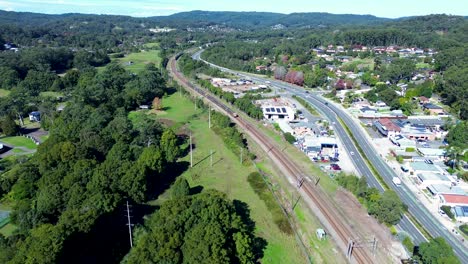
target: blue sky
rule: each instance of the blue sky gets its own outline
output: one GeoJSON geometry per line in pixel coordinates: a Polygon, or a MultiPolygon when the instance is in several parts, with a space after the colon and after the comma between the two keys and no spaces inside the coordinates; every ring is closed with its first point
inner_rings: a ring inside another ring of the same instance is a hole
{"type": "Polygon", "coordinates": [[[0,9],[10,11],[24,11],[53,14],[72,13],[114,14],[135,16],[140,17],[166,15],[185,11],[196,10],[225,11],[262,11],[283,13],[302,12],[326,12],[338,14],[371,14],[376,16],[393,18],[397,17],[443,13],[457,15],[468,15],[468,0],[462,0],[346,0],[319,1],[315,0],[278,1],[270,0],[197,0],[128,0],[0,0],[0,9]]]}

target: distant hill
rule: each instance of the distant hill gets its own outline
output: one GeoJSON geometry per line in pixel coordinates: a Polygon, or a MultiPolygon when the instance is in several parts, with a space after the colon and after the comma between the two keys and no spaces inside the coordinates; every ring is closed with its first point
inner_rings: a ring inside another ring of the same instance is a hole
{"type": "Polygon", "coordinates": [[[241,12],[207,11],[191,11],[178,13],[168,16],[162,16],[150,17],[149,19],[166,24],[168,26],[180,27],[182,25],[201,26],[215,24],[220,24],[237,28],[269,27],[280,24],[286,27],[316,27],[320,26],[349,25],[363,25],[379,23],[383,23],[392,20],[387,18],[380,18],[375,16],[369,15],[336,14],[324,13],[298,13],[286,14],[266,12],[241,12]]]}

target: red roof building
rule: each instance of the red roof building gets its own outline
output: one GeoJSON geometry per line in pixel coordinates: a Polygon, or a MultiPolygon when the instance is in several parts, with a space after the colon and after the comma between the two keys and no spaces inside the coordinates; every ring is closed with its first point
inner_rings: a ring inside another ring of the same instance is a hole
{"type": "Polygon", "coordinates": [[[443,194],[441,195],[440,196],[441,202],[446,205],[454,206],[457,205],[464,206],[468,206],[468,196],[464,195],[450,194],[443,194]]]}

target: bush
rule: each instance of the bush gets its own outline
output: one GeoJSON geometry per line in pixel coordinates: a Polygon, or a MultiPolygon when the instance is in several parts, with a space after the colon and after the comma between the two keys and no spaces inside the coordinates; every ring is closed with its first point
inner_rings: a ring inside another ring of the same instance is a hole
{"type": "Polygon", "coordinates": [[[405,151],[408,152],[415,152],[415,148],[411,147],[407,147],[405,151]]]}
{"type": "Polygon", "coordinates": [[[466,235],[468,235],[468,224],[464,224],[459,226],[460,231],[464,233],[466,235]]]}
{"type": "Polygon", "coordinates": [[[291,133],[287,132],[283,134],[284,137],[286,141],[292,144],[297,140],[295,138],[291,133]]]}
{"type": "Polygon", "coordinates": [[[273,195],[264,179],[262,178],[261,174],[257,172],[254,172],[248,175],[248,181],[250,185],[261,200],[263,200],[268,209],[271,213],[274,221],[280,230],[286,234],[292,234],[293,232],[288,220],[284,214],[281,207],[277,203],[273,195]]]}
{"type": "Polygon", "coordinates": [[[414,245],[409,236],[407,236],[403,239],[402,243],[408,251],[409,252],[412,254],[414,251],[414,245]]]}
{"type": "Polygon", "coordinates": [[[449,206],[444,205],[440,208],[449,218],[454,219],[454,215],[451,210],[451,207],[449,206]]]}

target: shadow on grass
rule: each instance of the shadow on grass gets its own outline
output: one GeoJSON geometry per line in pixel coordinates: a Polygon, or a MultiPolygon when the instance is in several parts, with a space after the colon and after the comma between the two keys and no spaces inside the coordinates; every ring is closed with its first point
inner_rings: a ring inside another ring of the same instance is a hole
{"type": "Polygon", "coordinates": [[[255,223],[251,218],[250,213],[250,209],[248,204],[239,200],[233,200],[233,202],[236,212],[241,218],[242,221],[247,227],[248,232],[252,235],[253,247],[253,251],[257,260],[262,259],[264,255],[264,251],[267,245],[267,241],[263,238],[254,236],[255,228],[255,223]]]}
{"type": "Polygon", "coordinates": [[[203,191],[204,187],[200,185],[196,185],[198,186],[191,187],[190,190],[190,195],[193,195],[201,193],[203,191]]]}
{"type": "Polygon", "coordinates": [[[149,177],[149,181],[147,183],[147,200],[153,200],[157,199],[159,195],[161,195],[164,191],[170,187],[170,186],[176,179],[179,176],[189,168],[190,163],[186,161],[181,161],[166,165],[166,170],[161,174],[154,177],[149,177]]]}
{"type": "MultiPolygon", "coordinates": [[[[194,167],[201,163],[205,160],[209,158],[210,158],[211,154],[208,155],[197,162],[192,166],[194,167]]],[[[211,153],[214,154],[215,154],[215,152],[211,153]]]]}

